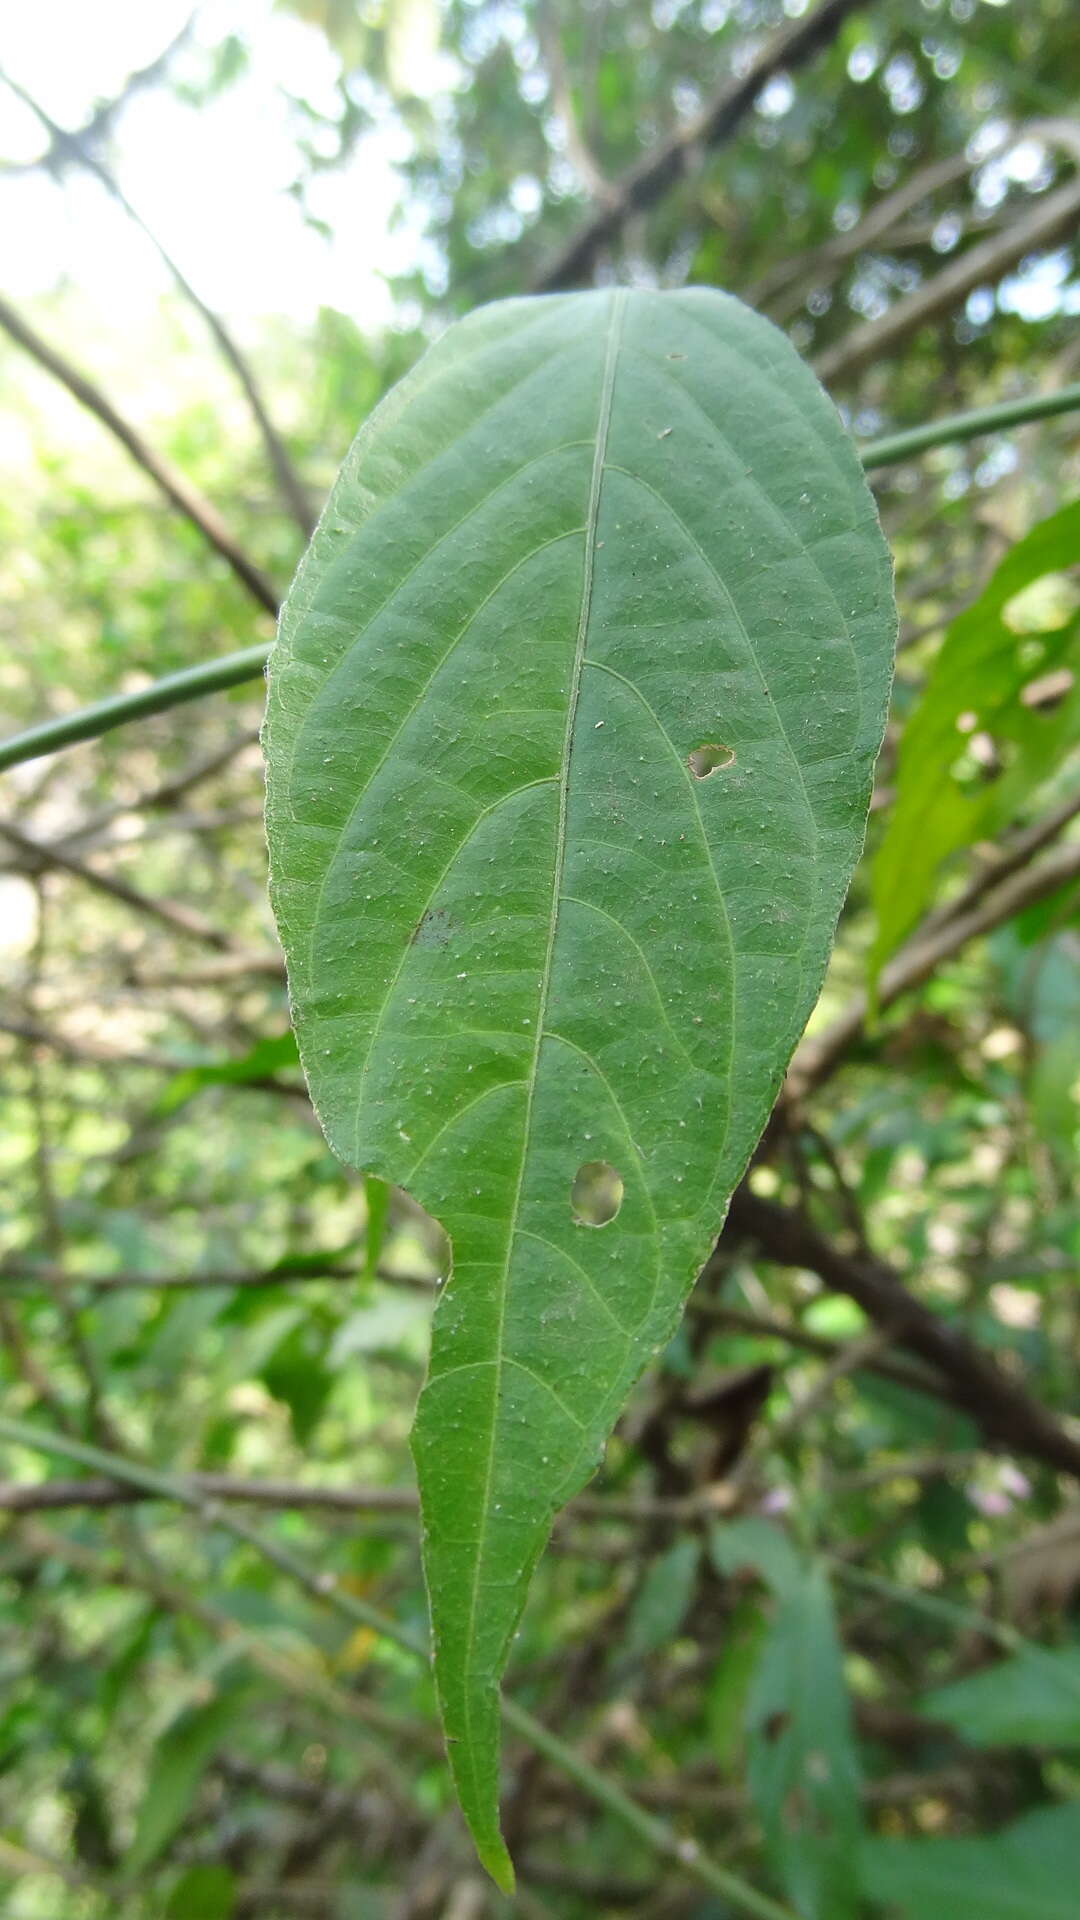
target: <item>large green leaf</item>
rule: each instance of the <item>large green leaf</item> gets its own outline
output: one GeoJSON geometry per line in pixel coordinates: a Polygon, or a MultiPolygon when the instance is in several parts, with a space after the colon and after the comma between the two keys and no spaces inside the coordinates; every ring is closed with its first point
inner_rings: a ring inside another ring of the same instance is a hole
{"type": "Polygon", "coordinates": [[[674,294],[600,292],[494,305],[451,329],[360,431],[287,601],[272,662],[266,743],[272,884],[305,1071],[328,1140],[347,1163],[405,1187],[450,1233],[454,1268],[435,1315],[430,1370],[414,1429],[440,1702],[459,1794],[483,1861],[503,1886],[512,1878],[497,1822],[499,1684],[532,1569],[559,1506],[589,1478],[630,1385],[669,1335],[766,1117],[820,984],[840,904],[862,842],[872,767],[882,733],[894,629],[888,558],[857,458],[826,398],[782,336],[732,299],[698,288],[674,294]]]}
{"type": "Polygon", "coordinates": [[[1027,1744],[1080,1746],[1080,1647],[1049,1649],[1031,1646],[1005,1660],[931,1693],[922,1703],[923,1710],[934,1719],[946,1721],[968,1741],[978,1745],[1020,1745],[1027,1744]]]}
{"type": "Polygon", "coordinates": [[[1077,662],[1080,637],[1075,590],[1066,573],[1080,561],[1080,500],[1033,528],[1005,557],[981,596],[950,625],[920,700],[901,740],[895,802],[872,869],[872,890],[878,925],[871,961],[872,976],[913,926],[932,898],[943,861],[1007,822],[1026,793],[1047,777],[1080,733],[1080,692],[1069,688],[1067,661],[1077,662]],[[982,767],[971,751],[971,741],[980,741],[992,765],[982,767]]]}
{"type": "Polygon", "coordinates": [[[1080,1857],[1080,1806],[1068,1805],[1037,1810],[990,1837],[875,1840],[865,1844],[862,1856],[862,1880],[867,1894],[900,1920],[1075,1920],[1077,1909],[1077,1862],[1080,1857]]]}

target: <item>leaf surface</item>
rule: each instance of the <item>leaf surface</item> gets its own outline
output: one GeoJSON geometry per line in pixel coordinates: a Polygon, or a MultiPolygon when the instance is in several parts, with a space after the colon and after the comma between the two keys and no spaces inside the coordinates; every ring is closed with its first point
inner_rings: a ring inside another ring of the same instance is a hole
{"type": "Polygon", "coordinates": [[[720,1573],[735,1574],[753,1568],[777,1600],[750,1675],[746,1701],[747,1782],[767,1835],[769,1857],[777,1863],[792,1903],[807,1920],[855,1920],[858,1910],[858,1855],[861,1836],[860,1774],[830,1583],[823,1564],[805,1559],[779,1528],[757,1515],[714,1526],[710,1534],[710,1553],[720,1573]]]}
{"type": "Polygon", "coordinates": [[[867,1841],[862,1854],[862,1882],[868,1895],[901,1920],[1076,1920],[1076,1865],[1080,1852],[1080,1806],[1064,1805],[1039,1809],[991,1836],[867,1841]]]}
{"type": "Polygon", "coordinates": [[[950,624],[918,704],[901,737],[895,800],[872,870],[872,892],[879,927],[870,963],[873,978],[931,901],[943,861],[1008,822],[1030,793],[1045,781],[1080,735],[1080,693],[1073,670],[1080,664],[1080,622],[1077,591],[1068,574],[1080,558],[1080,501],[1075,501],[1035,527],[1005,557],[980,597],[950,624]]]}
{"type": "Polygon", "coordinates": [[[820,387],[773,327],[726,296],[697,289],[669,294],[599,292],[496,304],[452,328],[371,416],[350,452],[284,610],[272,663],[266,740],[272,883],[304,1068],[329,1143],[349,1165],[404,1186],[451,1235],[454,1267],[435,1314],[430,1367],[414,1429],[439,1697],[457,1789],[484,1864],[504,1887],[512,1878],[497,1819],[499,1686],[529,1578],[557,1510],[590,1476],[633,1380],[666,1340],[764,1122],[819,988],[839,909],[862,842],[872,767],[882,734],[895,628],[888,557],[857,457],[820,387]]]}
{"type": "Polygon", "coordinates": [[[920,1705],[929,1717],[947,1722],[969,1743],[981,1746],[1010,1745],[1055,1745],[1080,1746],[1080,1648],[1073,1646],[1051,1649],[1031,1645],[1005,1660],[930,1693],[920,1705]]]}

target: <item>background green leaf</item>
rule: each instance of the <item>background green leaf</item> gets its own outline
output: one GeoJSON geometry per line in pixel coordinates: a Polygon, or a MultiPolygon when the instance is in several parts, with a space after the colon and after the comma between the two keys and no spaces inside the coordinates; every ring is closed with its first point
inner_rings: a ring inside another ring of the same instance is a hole
{"type": "Polygon", "coordinates": [[[167,1846],[188,1813],[207,1765],[235,1722],[241,1695],[237,1687],[228,1687],[204,1703],[184,1708],[158,1738],[137,1816],[135,1831],[124,1865],[130,1874],[141,1874],[167,1846]]]}
{"type": "Polygon", "coordinates": [[[1077,737],[1080,688],[1066,670],[1080,659],[1076,590],[1066,576],[1080,559],[1080,501],[1074,501],[1035,527],[1007,553],[983,593],[948,628],[921,698],[901,737],[895,798],[884,837],[872,865],[872,894],[878,925],[870,962],[874,975],[915,923],[933,897],[943,862],[1011,818],[1018,803],[1045,781],[1077,737]],[[1047,711],[1024,704],[1026,696],[1050,675],[1065,670],[1064,692],[1047,711]],[[987,742],[998,759],[990,767],[971,757],[971,740],[987,742]],[[1040,606],[1020,598],[1043,580],[1051,589],[1040,606]]]}
{"type": "Polygon", "coordinates": [[[989,1837],[953,1837],[867,1841],[862,1852],[862,1881],[867,1894],[901,1920],[1075,1920],[1077,1859],[1080,1855],[1080,1807],[1071,1805],[1036,1810],[989,1837]]]}
{"type": "Polygon", "coordinates": [[[1030,1646],[1016,1655],[929,1694],[922,1703],[922,1709],[930,1718],[947,1721],[968,1742],[981,1746],[1021,1744],[1080,1746],[1080,1648],[1069,1647],[1053,1650],[1030,1646]]]}
{"type": "Polygon", "coordinates": [[[229,1869],[219,1864],[193,1865],[184,1871],[172,1889],[165,1910],[165,1920],[230,1920],[235,1900],[235,1879],[229,1869]]]}
{"type": "Polygon", "coordinates": [[[771,1854],[797,1911],[811,1920],[853,1920],[858,1912],[858,1851],[861,1834],[860,1777],[828,1577],[821,1564],[809,1563],[796,1587],[785,1589],[766,1634],[747,1698],[748,1784],[766,1829],[771,1854]]]}

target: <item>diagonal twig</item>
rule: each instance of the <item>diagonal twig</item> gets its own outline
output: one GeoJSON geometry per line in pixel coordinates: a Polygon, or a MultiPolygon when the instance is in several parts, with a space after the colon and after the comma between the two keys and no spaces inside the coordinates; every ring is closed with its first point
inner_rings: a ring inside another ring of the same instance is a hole
{"type": "Polygon", "coordinates": [[[220,315],[207,305],[171,255],[129,200],[117,181],[79,134],[60,127],[34,97],[8,74],[0,74],[0,78],[35,115],[50,136],[52,161],[62,163],[69,158],[91,173],[157,252],[181,293],[201,316],[223,356],[239,382],[261,436],[283,500],[305,539],[310,536],[315,520],[304,489],[285,446],[270,417],[253,372],[220,315]]]}
{"type": "Polygon", "coordinates": [[[121,415],[97,385],[39,334],[7,300],[0,295],[0,324],[20,346],[51,374],[114,435],[175,508],[196,527],[206,541],[220,554],[260,607],[276,616],[279,599],[270,581],[231,534],[216,508],[121,415]]]}

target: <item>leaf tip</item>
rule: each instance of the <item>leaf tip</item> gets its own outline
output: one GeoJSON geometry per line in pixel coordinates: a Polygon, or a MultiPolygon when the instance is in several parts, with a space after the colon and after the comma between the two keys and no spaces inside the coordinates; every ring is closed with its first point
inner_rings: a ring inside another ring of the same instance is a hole
{"type": "Polygon", "coordinates": [[[480,1863],[501,1893],[508,1897],[513,1897],[516,1890],[516,1878],[513,1863],[500,1835],[496,1835],[483,1844],[477,1843],[477,1852],[480,1863]]]}

